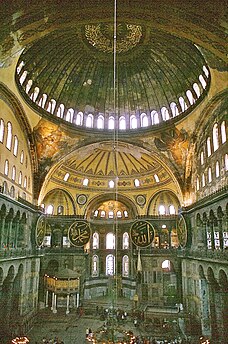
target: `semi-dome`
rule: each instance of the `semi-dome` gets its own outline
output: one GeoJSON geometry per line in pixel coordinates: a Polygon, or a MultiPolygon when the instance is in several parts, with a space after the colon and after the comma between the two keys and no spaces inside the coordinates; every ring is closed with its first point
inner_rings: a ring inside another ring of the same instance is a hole
{"type": "Polygon", "coordinates": [[[210,84],[210,74],[203,57],[195,45],[189,42],[145,25],[128,22],[121,22],[116,24],[116,40],[114,40],[114,27],[112,21],[99,23],[79,24],[61,30],[57,30],[42,37],[25,48],[18,61],[16,73],[16,82],[25,100],[36,110],[44,116],[55,122],[63,121],[75,128],[97,129],[101,130],[116,129],[124,130],[158,126],[164,122],[177,120],[191,111],[202,99],[210,84]]]}

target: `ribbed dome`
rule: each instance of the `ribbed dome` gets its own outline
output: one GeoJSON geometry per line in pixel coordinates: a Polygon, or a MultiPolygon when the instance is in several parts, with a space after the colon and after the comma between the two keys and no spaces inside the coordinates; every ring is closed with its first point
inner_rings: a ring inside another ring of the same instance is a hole
{"type": "Polygon", "coordinates": [[[95,23],[97,24],[80,25],[60,31],[53,32],[40,39],[24,50],[18,62],[16,78],[18,86],[26,100],[37,109],[40,107],[44,109],[43,115],[50,113],[48,117],[57,120],[62,119],[77,125],[102,129],[110,129],[107,120],[110,116],[125,117],[126,122],[121,129],[134,129],[129,120],[132,116],[136,116],[137,126],[148,126],[166,121],[183,113],[189,108],[195,106],[201,98],[207,88],[209,75],[204,59],[196,47],[190,43],[176,37],[145,26],[126,23],[118,23],[117,28],[116,53],[116,73],[114,79],[114,71],[113,52],[114,48],[113,35],[113,23],[95,23]],[[146,121],[140,121],[140,116],[143,112],[148,117],[146,121]],[[90,113],[93,117],[89,123],[86,121],[90,113]],[[98,116],[103,117],[103,122],[99,125],[98,116]],[[77,114],[82,114],[84,118],[78,119],[77,114]],[[157,117],[153,118],[155,112],[157,117]],[[187,91],[191,93],[187,95],[187,91]]]}

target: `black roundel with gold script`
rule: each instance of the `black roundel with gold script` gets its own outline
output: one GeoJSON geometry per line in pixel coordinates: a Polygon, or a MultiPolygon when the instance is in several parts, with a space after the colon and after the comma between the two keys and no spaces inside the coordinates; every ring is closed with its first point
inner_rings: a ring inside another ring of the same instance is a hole
{"type": "Polygon", "coordinates": [[[90,227],[88,223],[84,221],[75,221],[70,227],[68,231],[68,235],[70,243],[75,246],[79,247],[83,246],[88,243],[88,242],[90,239],[91,231],[90,227]]]}
{"type": "Polygon", "coordinates": [[[130,232],[131,238],[131,239],[134,244],[139,247],[145,247],[149,246],[152,242],[154,238],[154,229],[152,225],[149,222],[141,220],[136,222],[131,226],[130,232]]]}

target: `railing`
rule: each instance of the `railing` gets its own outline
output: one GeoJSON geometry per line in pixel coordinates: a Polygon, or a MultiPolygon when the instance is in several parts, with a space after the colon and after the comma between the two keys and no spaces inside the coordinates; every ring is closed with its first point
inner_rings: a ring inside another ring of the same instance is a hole
{"type": "Polygon", "coordinates": [[[25,258],[33,256],[39,256],[43,255],[43,253],[40,249],[36,248],[35,249],[17,248],[5,248],[0,250],[0,261],[3,260],[5,260],[17,258],[25,258]]]}
{"type": "Polygon", "coordinates": [[[228,251],[227,249],[221,250],[202,250],[204,249],[194,251],[189,249],[186,249],[182,250],[178,250],[178,256],[181,257],[186,257],[200,259],[210,259],[222,261],[228,261],[228,251]]]}

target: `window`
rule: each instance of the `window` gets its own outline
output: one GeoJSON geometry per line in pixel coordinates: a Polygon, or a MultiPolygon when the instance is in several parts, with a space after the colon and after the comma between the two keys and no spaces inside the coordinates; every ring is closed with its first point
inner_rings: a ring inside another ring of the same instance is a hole
{"type": "Polygon", "coordinates": [[[99,259],[97,255],[94,255],[92,258],[92,275],[93,277],[97,277],[99,274],[98,269],[98,265],[99,259]]]}
{"type": "Polygon", "coordinates": [[[157,111],[153,110],[151,113],[152,126],[153,125],[159,124],[159,116],[157,111]]]}
{"type": "Polygon", "coordinates": [[[25,175],[24,180],[24,188],[27,188],[27,177],[25,175]]]}
{"type": "Polygon", "coordinates": [[[73,119],[74,111],[71,107],[70,109],[67,110],[69,111],[67,111],[65,120],[72,123],[73,119]]]}
{"type": "Polygon", "coordinates": [[[140,185],[140,183],[138,179],[135,179],[134,182],[135,187],[139,187],[140,185]]]}
{"type": "Polygon", "coordinates": [[[17,68],[17,74],[19,74],[22,69],[23,68],[25,64],[24,61],[21,61],[17,68]]]}
{"type": "Polygon", "coordinates": [[[19,80],[20,84],[22,85],[24,82],[27,76],[27,71],[24,71],[21,76],[19,80]]]}
{"type": "Polygon", "coordinates": [[[208,78],[209,74],[209,71],[205,65],[203,66],[203,70],[207,78],[208,78]]]}
{"type": "Polygon", "coordinates": [[[10,191],[10,196],[13,198],[15,198],[15,187],[13,186],[11,186],[10,191]]]}
{"type": "Polygon", "coordinates": [[[225,166],[225,170],[228,171],[228,154],[225,154],[225,160],[224,158],[225,162],[224,160],[225,164],[224,163],[225,166]]]}
{"type": "Polygon", "coordinates": [[[74,124],[82,126],[83,120],[83,113],[82,112],[78,112],[76,116],[76,123],[74,124]]]}
{"type": "Polygon", "coordinates": [[[14,165],[12,168],[12,177],[11,177],[14,182],[16,178],[16,168],[14,165]]]}
{"type": "Polygon", "coordinates": [[[46,211],[47,214],[52,215],[54,210],[54,209],[53,205],[48,205],[46,211]]]}
{"type": "Polygon", "coordinates": [[[129,275],[129,257],[126,255],[124,255],[122,259],[122,276],[124,277],[128,277],[129,275]]]}
{"type": "Polygon", "coordinates": [[[37,100],[39,93],[40,89],[37,87],[36,86],[33,93],[31,93],[30,98],[35,102],[37,100]]]}
{"type": "Polygon", "coordinates": [[[69,178],[70,174],[68,173],[66,173],[64,177],[64,181],[67,181],[69,178]]]}
{"type": "Polygon", "coordinates": [[[93,116],[94,115],[90,114],[87,116],[86,123],[86,127],[91,128],[93,127],[93,116]]]}
{"type": "Polygon", "coordinates": [[[198,192],[199,188],[199,178],[197,176],[196,183],[196,189],[198,192]]]}
{"type": "Polygon", "coordinates": [[[122,214],[120,210],[118,210],[116,214],[117,218],[121,218],[122,216],[122,214]]]}
{"type": "Polygon", "coordinates": [[[206,82],[203,76],[201,74],[199,77],[199,80],[203,88],[205,89],[207,84],[206,83],[206,82]]]}
{"type": "Polygon", "coordinates": [[[94,217],[97,217],[98,215],[98,210],[95,210],[94,213],[94,217]]]}
{"type": "Polygon", "coordinates": [[[23,164],[24,160],[24,153],[22,149],[20,157],[20,163],[23,164]]]}
{"type": "Polygon", "coordinates": [[[161,114],[164,121],[168,120],[170,118],[168,110],[166,107],[162,107],[161,110],[161,114]]]}
{"type": "Polygon", "coordinates": [[[115,249],[115,237],[113,233],[108,233],[106,236],[106,249],[115,249]]]}
{"type": "Polygon", "coordinates": [[[202,166],[204,163],[204,152],[202,151],[200,155],[200,160],[202,166]]]}
{"type": "Polygon", "coordinates": [[[213,143],[214,151],[216,151],[219,147],[219,142],[218,129],[218,125],[216,122],[213,127],[213,143]]]}
{"type": "Polygon", "coordinates": [[[129,235],[126,231],[124,234],[123,232],[123,246],[122,244],[123,249],[129,249],[129,235]]]}
{"type": "Polygon", "coordinates": [[[193,86],[193,88],[198,98],[200,97],[200,93],[201,95],[200,89],[197,83],[194,83],[193,86]]]}
{"type": "Polygon", "coordinates": [[[207,156],[209,157],[211,154],[211,140],[209,136],[207,139],[207,156]]]}
{"type": "Polygon", "coordinates": [[[185,112],[183,111],[187,110],[187,105],[183,97],[179,97],[179,103],[181,107],[182,112],[185,112]]]}
{"type": "Polygon", "coordinates": [[[4,171],[5,175],[8,176],[9,170],[9,161],[7,160],[5,160],[5,164],[4,171]]]}
{"type": "Polygon", "coordinates": [[[4,121],[5,120],[1,119],[0,124],[0,142],[3,142],[4,138],[4,121]]]}
{"type": "Polygon", "coordinates": [[[176,211],[174,205],[170,205],[169,208],[169,213],[172,215],[176,214],[176,211]]]}
{"type": "Polygon", "coordinates": [[[119,129],[121,130],[125,130],[126,128],[126,118],[123,116],[121,116],[119,120],[119,129]]]}
{"type": "Polygon", "coordinates": [[[169,260],[166,260],[162,262],[162,269],[168,271],[172,270],[171,269],[171,264],[169,260]]]}
{"type": "Polygon", "coordinates": [[[216,162],[215,173],[217,179],[220,175],[220,168],[219,161],[216,162]]]}
{"type": "Polygon", "coordinates": [[[109,188],[114,188],[115,184],[114,181],[110,180],[112,181],[109,181],[109,188]]]}
{"type": "Polygon", "coordinates": [[[210,166],[208,169],[208,183],[211,183],[212,181],[212,171],[210,166]]]}
{"type": "Polygon", "coordinates": [[[115,271],[115,259],[114,255],[111,254],[107,256],[106,259],[106,275],[112,275],[110,276],[114,275],[115,271]]]}
{"type": "Polygon", "coordinates": [[[28,80],[25,90],[25,91],[28,95],[28,93],[32,85],[33,81],[31,80],[32,79],[28,80]]]}
{"type": "Polygon", "coordinates": [[[160,205],[158,211],[160,216],[161,215],[165,215],[166,213],[165,206],[164,205],[160,205]]]}
{"type": "Polygon", "coordinates": [[[45,108],[45,106],[47,99],[47,94],[43,94],[39,101],[38,105],[43,108],[45,108]]]}
{"type": "Polygon", "coordinates": [[[178,107],[177,106],[175,102],[172,102],[170,105],[170,107],[173,117],[175,117],[179,115],[178,107]]]}
{"type": "Polygon", "coordinates": [[[141,117],[141,126],[143,127],[147,127],[148,125],[148,118],[146,114],[147,113],[142,113],[140,117],[141,117]]]}
{"type": "Polygon", "coordinates": [[[17,156],[18,152],[18,138],[15,134],[14,139],[14,145],[13,152],[14,156],[17,156]]]}
{"type": "Polygon", "coordinates": [[[205,176],[203,172],[202,177],[202,187],[205,187],[205,176]]]}
{"type": "Polygon", "coordinates": [[[195,100],[191,91],[192,90],[187,90],[186,93],[186,95],[189,101],[190,105],[193,105],[195,101],[195,100]]]}
{"type": "Polygon", "coordinates": [[[127,218],[128,218],[128,214],[127,210],[124,210],[124,217],[127,218]]]}
{"type": "Polygon", "coordinates": [[[63,104],[60,104],[57,111],[57,117],[62,118],[63,118],[64,112],[64,108],[65,108],[63,104]]]}
{"type": "Polygon", "coordinates": [[[97,128],[99,129],[103,129],[104,127],[104,117],[101,115],[99,115],[97,121],[97,128]]]}
{"type": "Polygon", "coordinates": [[[22,183],[22,172],[20,171],[19,173],[18,184],[21,185],[22,183]]]}
{"type": "Polygon", "coordinates": [[[12,125],[9,121],[7,124],[7,136],[6,147],[10,150],[11,150],[12,140],[12,125]]]}
{"type": "Polygon", "coordinates": [[[83,186],[88,186],[89,181],[88,178],[85,178],[83,181],[83,186]]]}
{"type": "Polygon", "coordinates": [[[224,120],[221,124],[221,140],[223,145],[225,143],[227,139],[226,138],[226,127],[225,122],[224,120]]]}
{"type": "Polygon", "coordinates": [[[160,180],[159,179],[158,175],[156,173],[154,176],[155,182],[159,183],[160,180]]]}
{"type": "Polygon", "coordinates": [[[98,249],[99,247],[99,235],[96,231],[93,235],[93,240],[92,245],[93,249],[98,249]]]}
{"type": "Polygon", "coordinates": [[[111,130],[115,128],[115,122],[114,117],[110,116],[108,122],[108,129],[112,129],[111,130]]]}
{"type": "Polygon", "coordinates": [[[130,129],[137,129],[137,120],[136,115],[135,117],[134,115],[130,117],[130,129]]]}
{"type": "Polygon", "coordinates": [[[49,102],[47,109],[47,111],[53,114],[56,106],[56,100],[55,99],[51,99],[49,102]]]}
{"type": "Polygon", "coordinates": [[[114,217],[114,212],[113,211],[109,211],[108,214],[108,218],[109,218],[113,219],[114,217]]]}
{"type": "Polygon", "coordinates": [[[104,210],[101,210],[101,216],[100,214],[101,218],[105,218],[106,214],[104,210]]]}
{"type": "Polygon", "coordinates": [[[59,215],[63,215],[64,213],[64,207],[62,205],[58,205],[57,210],[57,214],[59,215]]]}

